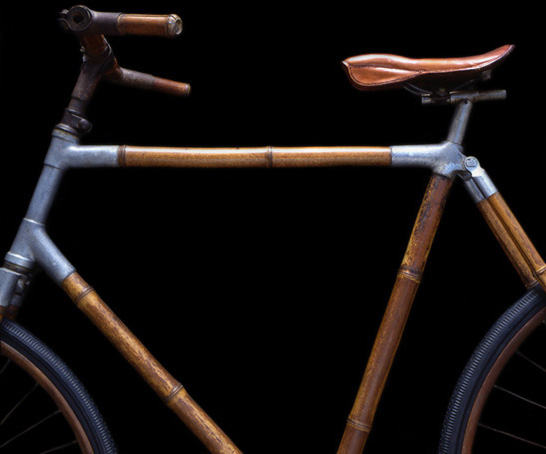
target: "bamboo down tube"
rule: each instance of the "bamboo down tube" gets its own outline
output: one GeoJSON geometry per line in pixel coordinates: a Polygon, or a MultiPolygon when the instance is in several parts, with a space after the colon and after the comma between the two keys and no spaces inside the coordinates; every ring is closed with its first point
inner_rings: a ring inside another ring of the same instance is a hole
{"type": "Polygon", "coordinates": [[[391,152],[389,147],[308,147],[294,148],[272,147],[250,148],[180,148],[119,146],[118,151],[118,162],[121,167],[186,167],[207,168],[228,167],[237,168],[241,167],[266,168],[341,166],[391,166],[391,152]]]}
{"type": "Polygon", "coordinates": [[[181,384],[173,378],[101,299],[98,295],[77,273],[73,273],[63,281],[62,287],[76,305],[98,328],[142,377],[163,401],[201,441],[210,452],[217,454],[240,454],[239,450],[214,422],[192,399],[181,384]]]}

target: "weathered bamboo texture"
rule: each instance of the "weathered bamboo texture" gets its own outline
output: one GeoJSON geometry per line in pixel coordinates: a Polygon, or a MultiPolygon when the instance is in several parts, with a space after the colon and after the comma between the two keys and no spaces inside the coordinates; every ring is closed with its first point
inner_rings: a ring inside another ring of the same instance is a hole
{"type": "Polygon", "coordinates": [[[537,279],[518,246],[499,217],[497,215],[488,199],[484,199],[476,204],[491,230],[507,256],[518,273],[526,288],[529,288],[537,284],[537,279]]]}
{"type": "Polygon", "coordinates": [[[521,269],[522,268],[521,272],[525,272],[526,279],[530,280],[530,285],[535,279],[539,282],[542,288],[546,291],[546,265],[544,261],[501,195],[497,192],[486,199],[497,218],[504,228],[505,232],[502,238],[510,237],[503,242],[513,242],[519,252],[509,256],[512,262],[516,261],[521,269]],[[522,258],[527,265],[528,270],[525,270],[525,266],[521,264],[522,258]],[[532,274],[532,278],[528,275],[529,269],[532,274]]]}
{"type": "Polygon", "coordinates": [[[77,273],[73,273],[63,281],[62,287],[78,307],[102,332],[144,379],[163,401],[189,428],[201,441],[210,452],[220,454],[235,454],[240,452],[234,444],[201,408],[197,405],[178,381],[173,378],[100,298],[97,294],[77,273]]]}
{"type": "Polygon", "coordinates": [[[316,167],[339,166],[391,166],[391,152],[389,147],[308,147],[294,148],[272,147],[250,148],[179,148],[120,146],[118,152],[118,160],[121,167],[196,167],[203,168],[236,167],[270,168],[281,167],[316,167]]]}
{"type": "Polygon", "coordinates": [[[355,401],[347,422],[344,434],[338,450],[338,454],[360,454],[364,448],[384,386],[401,339],[435,234],[437,230],[452,183],[451,179],[438,175],[433,175],[428,185],[400,268],[382,321],[355,401]]]}

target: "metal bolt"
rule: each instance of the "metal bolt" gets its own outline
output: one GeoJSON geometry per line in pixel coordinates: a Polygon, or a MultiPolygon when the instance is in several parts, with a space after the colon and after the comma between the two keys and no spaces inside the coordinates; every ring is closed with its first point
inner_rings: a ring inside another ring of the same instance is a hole
{"type": "Polygon", "coordinates": [[[479,163],[476,157],[467,157],[465,160],[465,167],[469,170],[478,167],[479,163]]]}
{"type": "Polygon", "coordinates": [[[77,126],[80,130],[87,131],[91,126],[90,122],[87,120],[82,118],[78,121],[77,126]]]}

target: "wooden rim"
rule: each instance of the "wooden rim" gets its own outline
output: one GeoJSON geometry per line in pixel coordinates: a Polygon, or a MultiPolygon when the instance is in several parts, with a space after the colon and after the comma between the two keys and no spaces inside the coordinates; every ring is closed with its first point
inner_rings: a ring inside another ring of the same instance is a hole
{"type": "Polygon", "coordinates": [[[463,441],[462,454],[471,454],[477,427],[481,416],[482,411],[489,395],[498,377],[506,364],[517,349],[523,342],[537,327],[546,317],[546,307],[540,311],[523,326],[504,348],[491,368],[484,381],[476,397],[467,422],[463,441]]]}
{"type": "Polygon", "coordinates": [[[50,379],[22,354],[9,345],[2,341],[0,345],[1,350],[1,354],[15,363],[22,369],[26,371],[48,394],[57,406],[70,426],[77,439],[80,448],[83,454],[93,454],[93,449],[85,431],[76,415],[64,397],[55,386],[50,379]]]}

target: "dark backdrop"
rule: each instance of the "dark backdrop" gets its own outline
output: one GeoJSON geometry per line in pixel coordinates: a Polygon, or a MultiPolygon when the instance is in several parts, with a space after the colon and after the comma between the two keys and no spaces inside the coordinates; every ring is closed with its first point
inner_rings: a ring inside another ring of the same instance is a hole
{"type": "MultiPolygon", "coordinates": [[[[49,222],[49,234],[90,284],[245,452],[332,452],[336,449],[428,178],[427,171],[396,169],[220,170],[131,169],[74,171],[67,176],[49,222]]],[[[383,145],[438,142],[446,136],[451,108],[420,106],[418,99],[402,91],[361,93],[350,86],[339,64],[342,59],[362,53],[390,53],[414,57],[457,57],[483,53],[510,42],[517,48],[486,86],[508,89],[508,101],[476,106],[467,138],[468,153],[477,155],[539,248],[545,250],[542,184],[545,167],[543,102],[544,47],[537,11],[470,5],[346,2],[328,4],[283,2],[246,4],[158,1],[151,2],[93,1],[87,6],[104,11],[180,14],[184,23],[183,35],[177,40],[113,36],[110,41],[122,66],[193,84],[192,97],[184,100],[101,84],[89,113],[94,129],[84,143],[183,146],[383,145]]],[[[444,410],[458,375],[473,347],[492,323],[524,289],[459,183],[455,186],[378,413],[368,452],[435,452],[444,410]]],[[[8,250],[41,168],[51,132],[67,103],[80,66],[77,42],[58,28],[55,14],[71,4],[50,0],[34,6],[3,2],[0,8],[2,139],[0,174],[2,251],[8,250]]],[[[81,315],[56,286],[42,275],[38,276],[20,320],[63,357],[90,390],[115,435],[121,452],[203,452],[200,446],[81,315]]]]}

